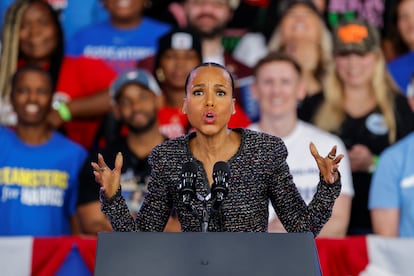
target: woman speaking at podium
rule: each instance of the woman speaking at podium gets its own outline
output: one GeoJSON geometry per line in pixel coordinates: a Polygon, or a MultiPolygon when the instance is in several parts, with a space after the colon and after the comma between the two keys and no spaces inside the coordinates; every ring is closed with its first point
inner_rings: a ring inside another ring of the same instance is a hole
{"type": "Polygon", "coordinates": [[[195,67],[187,76],[185,96],[182,111],[186,114],[194,130],[190,134],[167,141],[153,149],[149,159],[152,169],[147,195],[136,219],[131,217],[124,199],[121,194],[120,175],[123,160],[121,152],[116,157],[114,168],[108,168],[102,155],[92,165],[96,181],[100,183],[102,210],[110,220],[114,231],[163,231],[172,209],[175,208],[183,231],[267,232],[268,218],[268,205],[269,199],[287,232],[312,232],[315,237],[331,215],[332,208],[341,188],[338,168],[343,155],[336,156],[336,146],[333,147],[326,157],[320,156],[315,146],[311,143],[310,150],[320,170],[320,179],[317,190],[312,201],[306,206],[293,182],[286,159],[288,153],[282,140],[277,137],[244,129],[228,129],[229,118],[235,113],[234,80],[230,72],[222,66],[214,63],[204,63],[195,67]],[[228,170],[216,171],[216,164],[224,160],[228,170]],[[184,164],[192,164],[189,171],[185,171],[184,164]],[[220,193],[213,193],[218,185],[220,193]]]}

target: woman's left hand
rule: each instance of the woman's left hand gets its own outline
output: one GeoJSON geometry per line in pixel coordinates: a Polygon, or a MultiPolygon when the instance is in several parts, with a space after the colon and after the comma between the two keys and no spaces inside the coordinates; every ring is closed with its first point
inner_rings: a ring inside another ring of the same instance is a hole
{"type": "Polygon", "coordinates": [[[334,183],[339,179],[339,175],[338,170],[340,161],[341,161],[344,156],[343,154],[336,156],[336,153],[337,149],[336,145],[332,148],[328,155],[325,157],[320,156],[317,149],[315,145],[311,142],[310,145],[310,149],[311,153],[316,161],[320,172],[325,182],[333,184],[334,183]]]}

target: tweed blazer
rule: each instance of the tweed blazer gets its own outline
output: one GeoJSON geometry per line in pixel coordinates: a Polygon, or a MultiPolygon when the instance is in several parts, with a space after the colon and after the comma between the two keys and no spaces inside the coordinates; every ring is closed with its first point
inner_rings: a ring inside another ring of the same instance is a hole
{"type": "MultiPolygon", "coordinates": [[[[226,160],[229,165],[231,172],[228,195],[225,199],[219,212],[213,213],[209,219],[208,231],[249,232],[267,232],[268,218],[268,202],[271,201],[277,214],[285,228],[289,232],[311,232],[316,236],[322,227],[330,217],[335,200],[338,196],[341,188],[340,180],[333,184],[325,183],[321,178],[312,202],[306,205],[293,182],[286,160],[287,150],[282,140],[274,136],[245,129],[233,129],[241,134],[241,144],[237,152],[230,160],[226,160]]],[[[125,202],[121,195],[120,190],[111,198],[107,200],[101,193],[102,211],[109,217],[114,231],[163,231],[172,209],[176,209],[183,231],[201,231],[200,221],[203,207],[210,211],[212,207],[211,200],[204,200],[210,193],[210,186],[202,163],[194,158],[189,148],[189,142],[197,134],[190,134],[167,141],[153,149],[149,159],[152,168],[147,195],[135,221],[131,216],[125,202]],[[196,186],[197,197],[192,202],[196,215],[186,208],[180,199],[178,187],[181,181],[182,164],[188,161],[195,161],[198,166],[196,186]]]]}

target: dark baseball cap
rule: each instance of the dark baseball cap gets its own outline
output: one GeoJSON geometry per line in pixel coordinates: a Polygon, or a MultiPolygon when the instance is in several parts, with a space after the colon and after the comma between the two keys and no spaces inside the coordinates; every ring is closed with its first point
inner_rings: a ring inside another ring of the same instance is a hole
{"type": "Polygon", "coordinates": [[[201,61],[202,61],[202,51],[201,40],[199,36],[193,32],[187,29],[176,28],[159,38],[158,43],[158,48],[155,59],[155,68],[159,68],[159,63],[162,56],[166,51],[170,49],[177,50],[195,50],[201,61]]]}
{"type": "Polygon", "coordinates": [[[156,95],[161,95],[161,90],[158,85],[157,81],[155,79],[152,74],[145,70],[141,69],[134,69],[122,73],[114,80],[110,88],[110,94],[113,100],[117,98],[119,93],[124,86],[128,84],[137,84],[152,92],[156,95]]]}
{"type": "Polygon", "coordinates": [[[339,23],[337,27],[333,30],[334,54],[337,55],[350,53],[365,54],[374,50],[380,47],[380,38],[378,30],[372,25],[366,21],[358,18],[352,19],[347,19],[339,23]]]}

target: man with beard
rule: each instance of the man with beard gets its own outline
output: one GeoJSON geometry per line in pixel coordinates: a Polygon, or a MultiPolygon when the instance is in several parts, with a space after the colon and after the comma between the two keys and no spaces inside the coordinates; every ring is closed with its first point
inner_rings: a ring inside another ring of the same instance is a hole
{"type": "MultiPolygon", "coordinates": [[[[184,3],[184,11],[186,18],[188,27],[200,35],[202,40],[203,58],[203,62],[214,62],[223,65],[227,65],[230,54],[226,52],[222,44],[222,40],[228,23],[232,20],[234,11],[239,6],[239,1],[223,0],[186,0],[184,3]]],[[[234,70],[233,67],[231,73],[235,74],[234,70]]]]}
{"type": "MultiPolygon", "coordinates": [[[[101,231],[111,231],[111,227],[107,219],[100,209],[99,194],[99,184],[95,182],[94,177],[90,169],[90,163],[96,160],[98,153],[115,159],[116,154],[122,153],[124,160],[124,165],[121,174],[122,191],[132,215],[136,214],[139,209],[147,188],[147,184],[151,169],[148,163],[148,156],[153,147],[166,140],[159,130],[157,119],[157,113],[161,103],[160,97],[161,91],[156,81],[151,74],[144,70],[130,70],[119,75],[112,85],[110,91],[113,101],[113,112],[115,117],[126,126],[128,132],[126,136],[122,137],[98,151],[91,153],[80,174],[80,183],[78,205],[77,209],[82,233],[94,235],[101,231]]],[[[115,164],[107,164],[112,166],[115,164]]]]}
{"type": "Polygon", "coordinates": [[[223,45],[223,38],[225,34],[225,30],[232,19],[235,11],[239,5],[240,0],[184,0],[183,7],[188,27],[200,36],[202,43],[202,54],[203,62],[213,62],[223,65],[232,74],[236,81],[236,85],[235,96],[237,101],[250,118],[255,122],[258,111],[256,107],[251,105],[249,87],[252,82],[252,69],[235,59],[230,52],[226,51],[223,45]]]}

